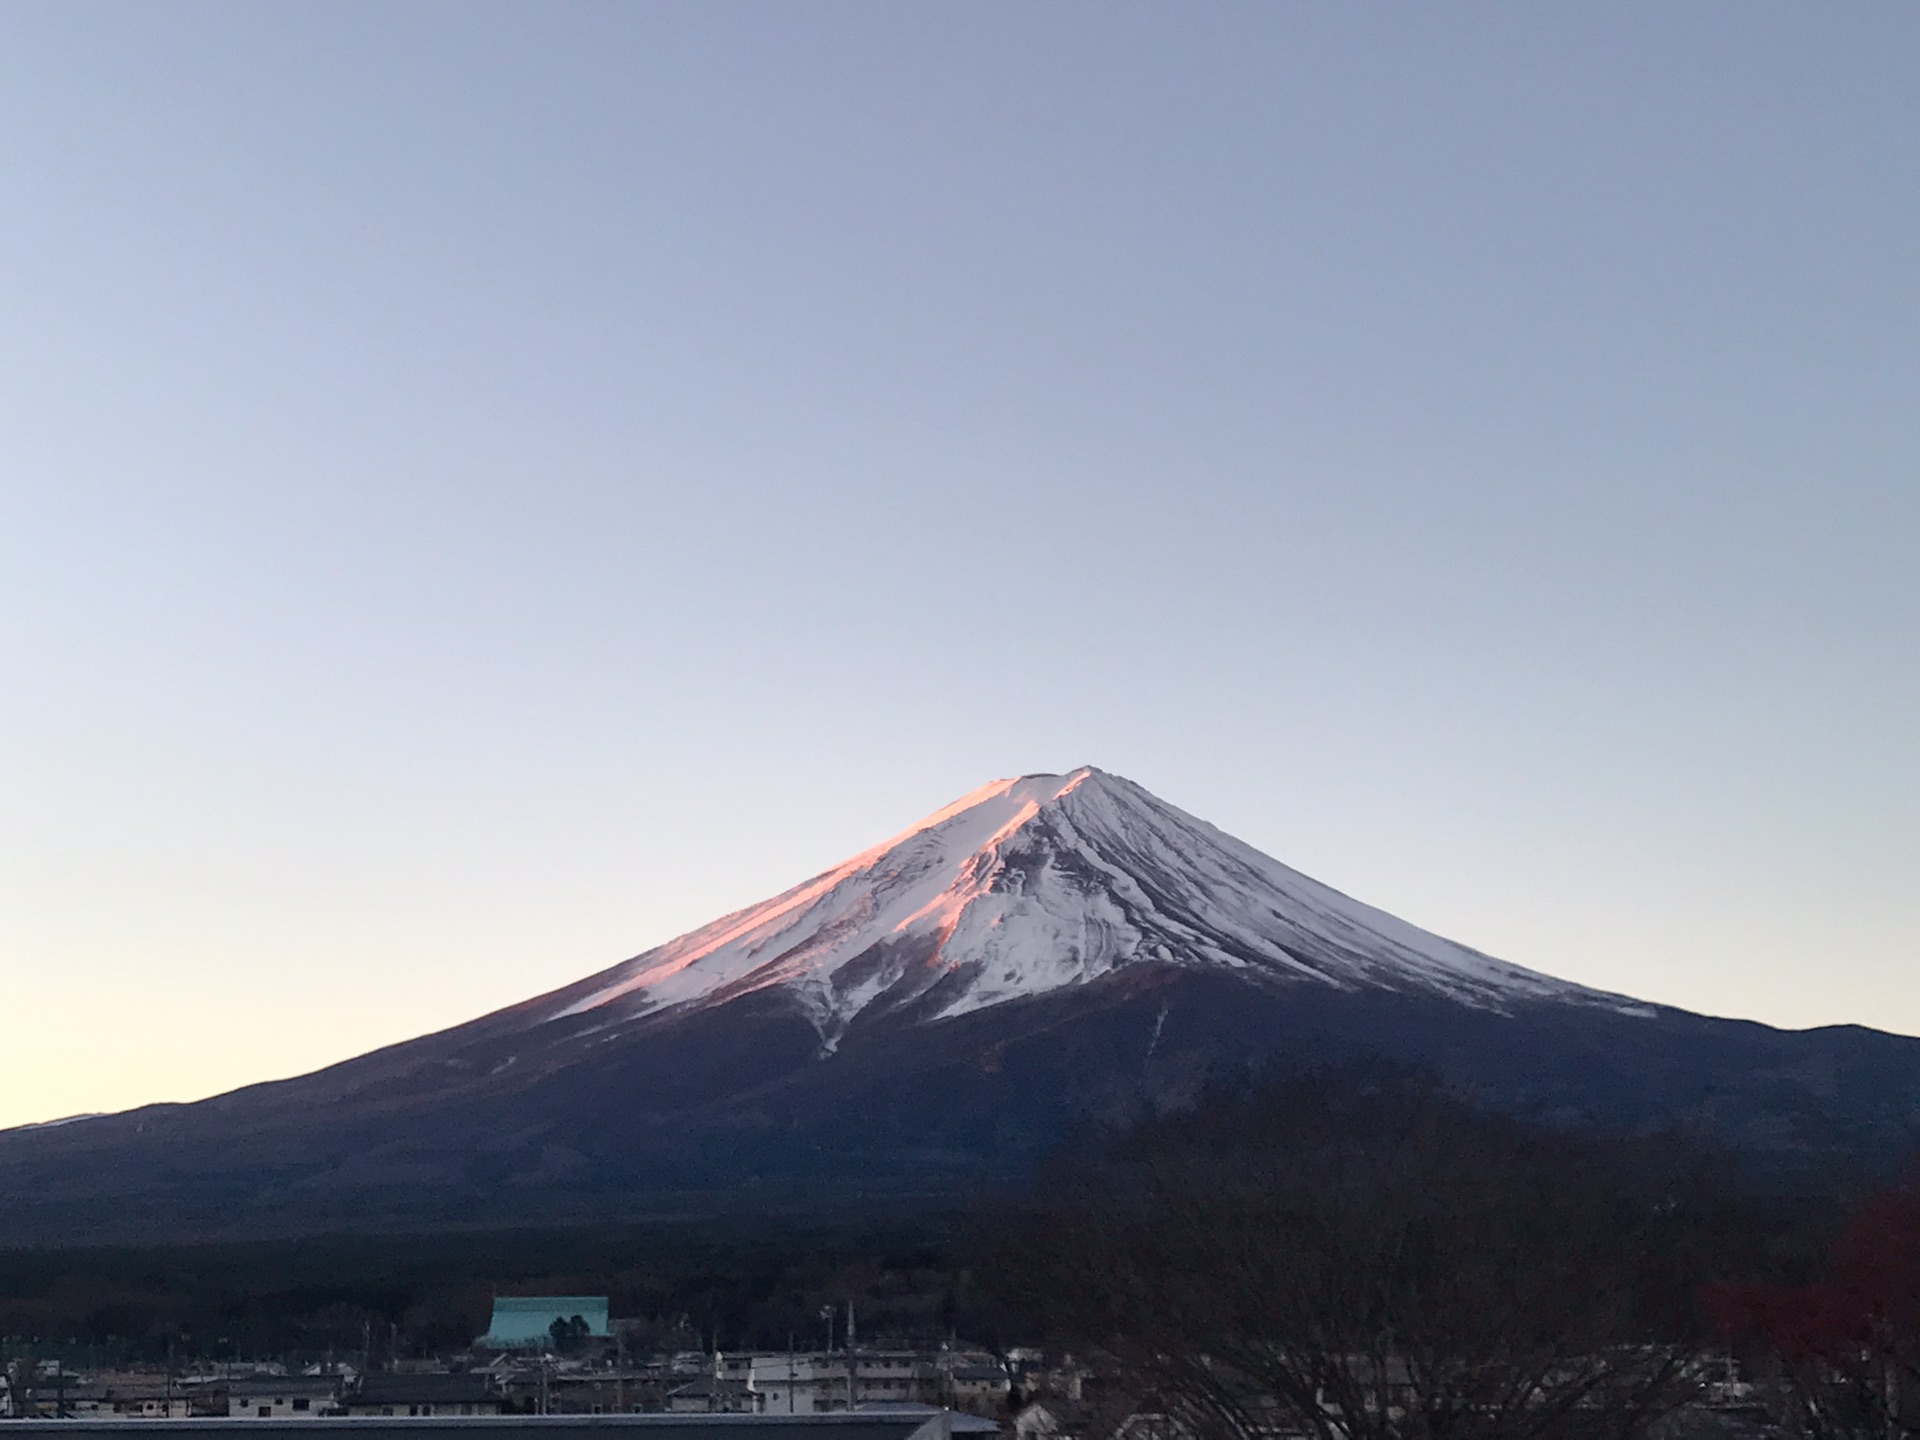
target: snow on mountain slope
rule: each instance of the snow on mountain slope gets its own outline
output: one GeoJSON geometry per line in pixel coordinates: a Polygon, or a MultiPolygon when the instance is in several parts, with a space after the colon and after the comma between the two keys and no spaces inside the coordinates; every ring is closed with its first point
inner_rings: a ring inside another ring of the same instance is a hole
{"type": "Polygon", "coordinates": [[[986,785],[892,839],[766,902],[744,909],[559,993],[540,1019],[602,1014],[609,1023],[664,1008],[719,1003],[767,987],[785,987],[801,1003],[830,1049],[854,1017],[876,1007],[925,1021],[1086,982],[1141,961],[1236,970],[1255,978],[1438,993],[1476,1007],[1504,1010],[1517,1000],[1556,999],[1626,1010],[1645,1007],[1499,961],[1413,927],[1306,877],[1120,778],[1089,767],[1064,775],[1032,775],[986,785]]]}

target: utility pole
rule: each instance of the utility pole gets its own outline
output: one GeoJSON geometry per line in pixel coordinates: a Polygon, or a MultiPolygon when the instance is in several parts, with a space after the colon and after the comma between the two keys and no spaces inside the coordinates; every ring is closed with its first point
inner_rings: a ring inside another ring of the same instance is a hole
{"type": "Polygon", "coordinates": [[[849,1298],[846,1303],[847,1313],[846,1337],[847,1341],[847,1408],[850,1413],[856,1408],[856,1383],[855,1378],[857,1346],[853,1301],[849,1298]]]}

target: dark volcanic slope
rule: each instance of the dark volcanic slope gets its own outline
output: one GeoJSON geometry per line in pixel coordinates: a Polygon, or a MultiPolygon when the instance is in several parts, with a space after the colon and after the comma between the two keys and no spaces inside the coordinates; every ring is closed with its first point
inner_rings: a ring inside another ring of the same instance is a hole
{"type": "MultiPolygon", "coordinates": [[[[913,1029],[874,1025],[823,1057],[806,1017],[774,995],[673,1018],[564,1066],[468,1088],[416,1088],[366,1062],[189,1106],[162,1106],[76,1125],[0,1135],[0,1222],[14,1242],[284,1233],[321,1229],[491,1223],[710,1210],[717,1205],[787,1207],[865,1200],[949,1200],[1023,1171],[1082,1118],[1121,1119],[1146,1104],[1177,1103],[1206,1081],[1266,1067],[1380,1055],[1436,1066],[1502,1106],[1568,1123],[1695,1124],[1784,1159],[1884,1152],[1909,1137],[1920,1109],[1920,1042],[1851,1028],[1795,1033],[1665,1011],[1655,1018],[1543,1006],[1502,1015],[1424,996],[1246,984],[1229,977],[1162,967],[913,1029]]],[[[435,1062],[499,1063],[484,1038],[435,1062]]]]}
{"type": "Polygon", "coordinates": [[[1084,771],[993,785],[903,835],[787,893],[557,993],[318,1073],[205,1101],[0,1134],[0,1235],[20,1244],[558,1220],[746,1206],[948,1201],[1023,1172],[1076,1125],[1181,1102],[1209,1079],[1371,1055],[1428,1066],[1507,1108],[1567,1124],[1698,1127],[1782,1163],[1896,1154],[1920,1123],[1920,1041],[1850,1027],[1798,1033],[1660,1009],[1555,981],[1433,937],[1326,889],[1114,777],[1084,771]]]}

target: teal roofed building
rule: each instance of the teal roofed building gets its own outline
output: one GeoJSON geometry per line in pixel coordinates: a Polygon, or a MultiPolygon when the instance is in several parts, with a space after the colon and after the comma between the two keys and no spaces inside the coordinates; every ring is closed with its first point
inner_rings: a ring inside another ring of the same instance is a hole
{"type": "Polygon", "coordinates": [[[576,1339],[607,1338],[611,1335],[608,1298],[601,1296],[496,1296],[490,1326],[480,1343],[494,1349],[525,1349],[554,1344],[557,1324],[571,1326],[576,1339]],[[573,1324],[584,1321],[584,1330],[573,1324]]]}

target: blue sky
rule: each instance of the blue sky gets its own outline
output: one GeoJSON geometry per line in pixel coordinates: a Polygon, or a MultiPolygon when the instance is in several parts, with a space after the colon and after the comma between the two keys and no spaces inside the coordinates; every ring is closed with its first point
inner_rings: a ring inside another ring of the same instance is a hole
{"type": "Polygon", "coordinates": [[[107,6],[60,2],[0,11],[0,982],[16,1020],[0,1056],[0,1123],[200,1094],[346,1057],[572,980],[811,874],[996,775],[1100,764],[1373,904],[1524,965],[1652,999],[1793,1026],[1854,1021],[1920,1034],[1920,107],[1920,11],[1903,4],[1369,6],[368,4],[107,6]]]}

